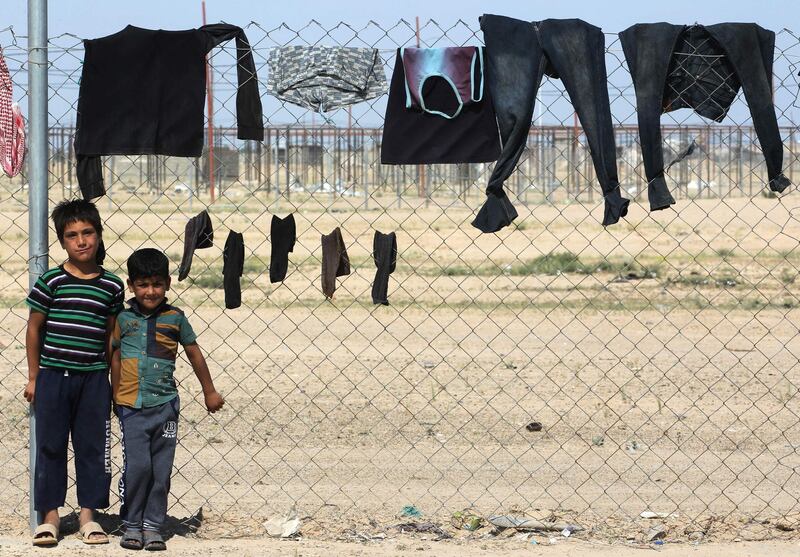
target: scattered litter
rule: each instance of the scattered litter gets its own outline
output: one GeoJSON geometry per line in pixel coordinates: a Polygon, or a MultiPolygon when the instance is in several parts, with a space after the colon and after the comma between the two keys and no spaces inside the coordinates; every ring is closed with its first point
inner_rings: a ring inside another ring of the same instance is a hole
{"type": "Polygon", "coordinates": [[[513,528],[520,530],[533,530],[561,532],[566,529],[573,533],[583,530],[581,526],[576,525],[563,522],[551,522],[525,517],[506,515],[490,516],[488,519],[490,523],[500,529],[513,528]]]}
{"type": "Polygon", "coordinates": [[[659,524],[649,529],[645,537],[645,541],[648,543],[658,539],[662,539],[666,536],[667,530],[666,526],[663,524],[659,524]]]}
{"type": "Polygon", "coordinates": [[[689,540],[692,542],[699,543],[703,539],[705,535],[702,531],[696,531],[689,534],[689,540]]]}
{"type": "Polygon", "coordinates": [[[553,545],[557,543],[557,538],[549,538],[549,542],[552,546],[553,545]]]}
{"type": "Polygon", "coordinates": [[[538,543],[536,539],[531,539],[530,542],[531,545],[538,545],[538,543]]]}
{"type": "Polygon", "coordinates": [[[519,533],[514,536],[514,537],[523,541],[527,541],[528,539],[531,535],[530,533],[519,533]]]}
{"type": "Polygon", "coordinates": [[[343,532],[346,537],[338,538],[344,540],[350,540],[355,539],[366,542],[373,541],[382,541],[386,539],[386,534],[382,532],[375,534],[370,534],[362,532],[356,531],[351,529],[343,532]]]}
{"type": "Polygon", "coordinates": [[[268,535],[274,537],[287,538],[296,534],[300,528],[300,520],[297,516],[296,510],[293,509],[283,517],[278,517],[265,521],[263,524],[267,531],[268,535]]]}
{"type": "Polygon", "coordinates": [[[432,369],[435,367],[435,363],[430,361],[423,361],[422,364],[423,368],[426,369],[432,369]]]}
{"type": "Polygon", "coordinates": [[[395,525],[394,527],[399,529],[400,533],[431,533],[436,535],[433,541],[438,541],[452,538],[453,536],[434,523],[428,522],[408,522],[395,525]]]}
{"type": "Polygon", "coordinates": [[[595,435],[597,436],[593,436],[592,441],[593,445],[598,446],[603,446],[604,444],[604,436],[602,435],[595,435]]]}
{"type": "Polygon", "coordinates": [[[660,545],[664,545],[665,542],[664,541],[659,539],[654,542],[654,544],[660,546],[660,545]]]}
{"type": "Polygon", "coordinates": [[[456,528],[471,531],[475,531],[481,527],[483,521],[482,517],[471,512],[467,509],[454,512],[451,518],[451,524],[456,528]]]}
{"type": "Polygon", "coordinates": [[[786,532],[795,530],[796,526],[791,523],[787,521],[779,521],[775,524],[777,529],[782,531],[786,531],[786,532]]]}
{"type": "Polygon", "coordinates": [[[532,421],[526,425],[526,429],[530,432],[537,432],[542,431],[543,427],[541,423],[537,421],[532,421]]]}
{"type": "Polygon", "coordinates": [[[668,518],[672,515],[670,513],[666,513],[649,511],[644,511],[640,514],[641,518],[647,519],[664,518],[668,518]]]}
{"type": "Polygon", "coordinates": [[[571,531],[567,528],[566,528],[562,530],[561,533],[563,537],[570,537],[571,533],[571,531]]]}
{"type": "Polygon", "coordinates": [[[423,514],[413,505],[404,506],[399,516],[412,517],[419,517],[423,514]]]}

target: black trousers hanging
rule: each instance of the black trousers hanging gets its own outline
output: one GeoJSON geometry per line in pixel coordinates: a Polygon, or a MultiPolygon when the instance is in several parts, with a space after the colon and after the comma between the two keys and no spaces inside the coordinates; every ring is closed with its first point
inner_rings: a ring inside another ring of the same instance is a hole
{"type": "Polygon", "coordinates": [[[471,224],[483,232],[495,232],[508,225],[516,218],[517,213],[503,189],[503,183],[511,175],[526,145],[537,92],[544,74],[562,79],[586,135],[596,174],[605,198],[603,225],[613,224],[627,214],[629,200],[621,197],[616,164],[616,151],[607,86],[604,35],[600,29],[578,19],[550,19],[533,23],[501,16],[485,15],[479,18],[486,45],[486,82],[491,92],[499,127],[503,149],[489,180],[486,201],[471,224]]]}

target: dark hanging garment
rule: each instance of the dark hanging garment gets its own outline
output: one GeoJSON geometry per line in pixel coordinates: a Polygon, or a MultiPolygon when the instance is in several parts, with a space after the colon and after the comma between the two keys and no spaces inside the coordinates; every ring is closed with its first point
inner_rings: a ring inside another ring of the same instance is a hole
{"type": "Polygon", "coordinates": [[[179,273],[178,280],[181,281],[187,277],[190,271],[194,252],[197,249],[205,249],[213,246],[213,229],[209,214],[205,209],[203,211],[188,221],[185,228],[184,241],[184,253],[179,268],[179,273]]]}
{"type": "Polygon", "coordinates": [[[376,230],[374,235],[373,244],[373,258],[377,269],[372,288],[372,299],[374,304],[389,305],[388,298],[388,286],[389,276],[396,269],[397,249],[396,234],[393,232],[388,234],[384,234],[376,230]]]}
{"type": "Polygon", "coordinates": [[[77,160],[77,176],[82,193],[87,200],[105,193],[100,155],[115,155],[156,154],[174,156],[197,157],[201,155],[204,141],[204,105],[206,89],[205,65],[207,52],[229,39],[236,39],[238,88],[236,98],[238,138],[263,141],[262,110],[255,67],[250,46],[244,31],[240,27],[224,24],[215,24],[184,31],[148,30],[129,25],[120,32],[101,38],[84,41],[85,54],[79,93],[77,123],[74,146],[77,160]]]}
{"type": "MultiPolygon", "coordinates": [[[[500,153],[500,141],[495,114],[490,93],[484,85],[480,101],[468,100],[455,93],[453,87],[445,79],[419,72],[412,79],[412,83],[422,84],[422,88],[408,99],[403,59],[398,49],[387,102],[381,151],[381,164],[477,163],[495,161],[500,153]],[[459,112],[455,117],[447,118],[441,115],[423,111],[418,102],[424,98],[425,108],[449,115],[459,112]],[[459,111],[459,100],[464,104],[459,111]]],[[[480,84],[484,79],[482,66],[476,63],[473,75],[475,86],[475,99],[479,96],[480,84]]]]}
{"type": "Polygon", "coordinates": [[[241,306],[241,288],[240,279],[243,273],[244,249],[243,234],[231,230],[226,240],[223,252],[223,281],[226,309],[234,309],[241,306]]]}
{"type": "Polygon", "coordinates": [[[331,234],[321,236],[322,254],[322,267],[321,276],[322,290],[326,298],[332,298],[336,289],[336,278],[342,276],[350,274],[350,264],[349,259],[340,229],[338,226],[331,234]]]}
{"type": "Polygon", "coordinates": [[[544,75],[561,79],[582,126],[605,202],[603,226],[614,224],[628,213],[629,200],[622,197],[618,178],[615,140],[608,93],[605,60],[605,38],[601,29],[579,19],[549,19],[537,22],[523,21],[503,16],[485,15],[479,19],[486,44],[486,85],[494,100],[503,149],[489,179],[486,201],[471,224],[485,233],[493,233],[507,226],[518,216],[503,187],[504,182],[514,171],[527,143],[538,88],[544,75]]]}
{"type": "Polygon", "coordinates": [[[288,254],[292,252],[296,239],[296,228],[293,214],[291,214],[282,219],[273,215],[271,222],[270,238],[271,242],[271,254],[269,271],[271,283],[281,282],[285,279],[288,268],[288,254]]]}
{"type": "Polygon", "coordinates": [[[783,147],[772,98],[772,76],[775,34],[753,23],[727,23],[712,25],[674,25],[666,23],[636,24],[618,34],[632,78],[636,94],[639,132],[651,211],[663,209],[675,202],[666,184],[660,120],[660,114],[681,108],[690,108],[702,116],[718,122],[723,120],[741,88],[747,100],[756,134],[764,154],[770,190],[782,193],[791,183],[783,173],[783,147]]]}

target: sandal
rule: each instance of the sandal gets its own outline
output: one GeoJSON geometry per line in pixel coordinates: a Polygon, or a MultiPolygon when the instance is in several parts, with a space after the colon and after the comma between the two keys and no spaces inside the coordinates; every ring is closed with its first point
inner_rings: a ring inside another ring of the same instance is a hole
{"type": "Polygon", "coordinates": [[[109,543],[108,537],[102,527],[96,521],[89,521],[80,527],[79,532],[79,536],[83,543],[88,545],[103,544],[109,543]],[[102,536],[91,537],[94,535],[99,535],[98,534],[102,536]]]}
{"type": "Polygon", "coordinates": [[[142,530],[127,529],[126,530],[120,541],[120,546],[125,549],[134,550],[141,550],[143,547],[142,530]]]}
{"type": "Polygon", "coordinates": [[[43,547],[54,546],[58,544],[58,529],[55,525],[48,523],[42,523],[36,527],[33,535],[32,544],[38,547],[43,547]]]}
{"type": "Polygon", "coordinates": [[[166,551],[166,544],[163,539],[159,532],[146,530],[144,532],[144,549],[147,551],[166,551]]]}

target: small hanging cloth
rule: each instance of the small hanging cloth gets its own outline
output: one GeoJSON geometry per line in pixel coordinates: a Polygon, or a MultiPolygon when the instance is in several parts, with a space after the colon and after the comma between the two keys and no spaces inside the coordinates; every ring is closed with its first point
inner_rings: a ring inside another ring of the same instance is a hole
{"type": "Polygon", "coordinates": [[[388,284],[389,276],[396,269],[397,249],[396,234],[392,232],[388,234],[384,234],[376,230],[374,235],[373,246],[373,258],[377,268],[375,277],[372,288],[372,299],[374,304],[389,305],[388,298],[388,284]]]}
{"type": "Polygon", "coordinates": [[[291,214],[282,219],[274,215],[272,217],[270,234],[271,244],[271,254],[269,272],[271,283],[281,282],[285,279],[288,268],[288,253],[292,252],[296,239],[296,228],[293,214],[291,214]]]}
{"type": "Polygon", "coordinates": [[[13,96],[13,86],[5,60],[0,48],[0,165],[7,176],[13,177],[20,173],[23,166],[25,151],[25,123],[18,104],[12,102],[13,96]]]}
{"type": "Polygon", "coordinates": [[[321,236],[322,254],[322,269],[321,274],[322,290],[326,298],[332,298],[336,289],[336,278],[342,276],[350,274],[350,262],[339,226],[329,234],[321,236]]]}
{"type": "Polygon", "coordinates": [[[230,230],[223,251],[223,281],[226,309],[234,309],[241,306],[241,286],[240,279],[243,273],[244,249],[243,234],[230,230]]]}
{"type": "Polygon", "coordinates": [[[204,210],[188,221],[185,228],[184,241],[184,253],[180,264],[178,280],[182,281],[188,276],[190,271],[194,252],[197,249],[205,249],[213,246],[213,230],[211,220],[208,211],[204,210]]]}

